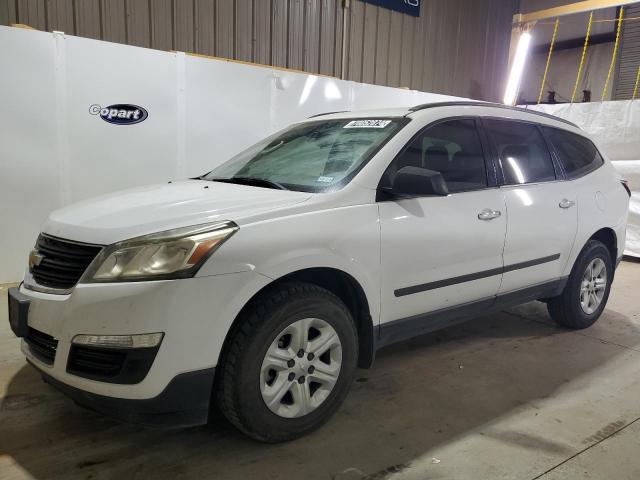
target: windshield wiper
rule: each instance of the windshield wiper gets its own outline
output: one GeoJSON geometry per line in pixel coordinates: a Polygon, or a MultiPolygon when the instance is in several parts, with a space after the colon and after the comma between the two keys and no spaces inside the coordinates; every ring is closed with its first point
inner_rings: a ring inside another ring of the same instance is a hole
{"type": "Polygon", "coordinates": [[[284,190],[288,190],[286,187],[279,183],[268,180],[267,179],[251,177],[237,176],[239,177],[221,178],[212,178],[209,180],[213,181],[239,184],[277,189],[284,190]]]}

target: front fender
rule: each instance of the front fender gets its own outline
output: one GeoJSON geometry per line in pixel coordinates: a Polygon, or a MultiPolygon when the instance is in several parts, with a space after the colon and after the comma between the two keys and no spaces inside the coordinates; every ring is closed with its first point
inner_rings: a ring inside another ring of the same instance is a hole
{"type": "Polygon", "coordinates": [[[242,225],[236,234],[216,252],[200,270],[197,276],[254,271],[275,280],[291,273],[310,268],[331,268],[345,272],[356,280],[365,292],[374,324],[378,324],[380,308],[379,292],[380,278],[380,231],[377,204],[366,204],[308,212],[242,225]]]}

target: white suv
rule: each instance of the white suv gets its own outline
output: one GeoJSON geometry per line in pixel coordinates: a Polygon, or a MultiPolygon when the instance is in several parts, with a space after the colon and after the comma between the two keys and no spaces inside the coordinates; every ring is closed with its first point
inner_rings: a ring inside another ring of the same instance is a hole
{"type": "Polygon", "coordinates": [[[326,421],[345,398],[357,367],[370,367],[378,348],[476,316],[532,300],[546,301],[550,315],[563,327],[584,328],[596,321],[605,307],[616,267],[622,256],[629,197],[624,184],[581,129],[565,121],[535,112],[473,101],[422,105],[411,108],[319,115],[271,136],[199,178],[129,190],[86,201],[51,213],[36,243],[21,287],[9,291],[10,322],[28,360],[45,379],[82,405],[124,420],[146,424],[182,426],[206,423],[211,407],[217,405],[230,421],[253,438],[274,443],[303,435],[326,421]]]}

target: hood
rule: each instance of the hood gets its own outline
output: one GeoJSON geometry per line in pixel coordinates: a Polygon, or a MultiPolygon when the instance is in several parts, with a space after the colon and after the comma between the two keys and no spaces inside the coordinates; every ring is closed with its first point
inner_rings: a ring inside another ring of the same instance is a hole
{"type": "Polygon", "coordinates": [[[231,220],[241,225],[243,219],[303,202],[313,195],[309,193],[280,190],[217,182],[194,180],[188,180],[168,184],[154,185],[126,190],[83,201],[55,211],[50,215],[43,228],[43,232],[63,238],[95,244],[109,244],[147,234],[181,227],[225,220],[231,220]]]}

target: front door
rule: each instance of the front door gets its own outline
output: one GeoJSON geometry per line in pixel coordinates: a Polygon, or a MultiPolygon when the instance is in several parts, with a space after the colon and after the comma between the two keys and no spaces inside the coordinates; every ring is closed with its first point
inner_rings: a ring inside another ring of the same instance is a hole
{"type": "Polygon", "coordinates": [[[416,166],[441,172],[450,192],[449,196],[383,200],[378,203],[381,226],[381,262],[382,266],[381,293],[381,326],[427,313],[447,310],[453,307],[484,300],[491,303],[500,286],[503,263],[502,257],[506,228],[504,193],[493,185],[475,120],[466,118],[449,120],[426,128],[414,138],[391,164],[382,181],[389,182],[395,172],[406,166],[416,166]]]}

